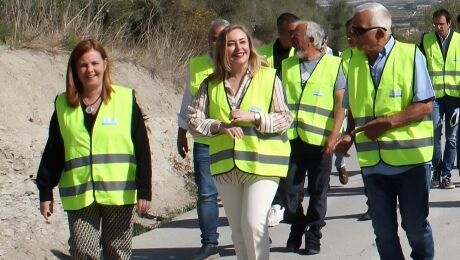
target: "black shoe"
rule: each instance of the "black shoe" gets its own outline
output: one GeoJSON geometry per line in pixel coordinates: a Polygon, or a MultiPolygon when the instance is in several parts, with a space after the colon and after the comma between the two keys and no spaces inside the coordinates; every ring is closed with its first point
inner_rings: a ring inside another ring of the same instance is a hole
{"type": "Polygon", "coordinates": [[[369,210],[366,211],[366,212],[361,215],[358,219],[358,221],[366,221],[371,220],[371,217],[369,213],[369,210]]]}
{"type": "Polygon", "coordinates": [[[440,172],[433,172],[433,173],[431,181],[431,188],[439,188],[440,186],[441,181],[439,180],[441,179],[440,176],[440,172]]]}
{"type": "Polygon", "coordinates": [[[444,176],[446,177],[441,177],[441,182],[440,187],[443,189],[453,189],[455,188],[455,184],[452,182],[450,177],[448,176],[444,176]]]}
{"type": "Polygon", "coordinates": [[[216,259],[220,257],[218,250],[218,246],[213,244],[203,244],[200,249],[193,255],[191,259],[194,260],[216,259]]]}
{"type": "Polygon", "coordinates": [[[320,244],[321,246],[320,239],[322,238],[322,234],[320,230],[318,229],[313,229],[311,228],[307,231],[305,231],[305,254],[308,255],[312,255],[319,254],[320,252],[320,244]]]}
{"type": "Polygon", "coordinates": [[[286,251],[291,252],[297,252],[301,246],[302,242],[303,232],[304,234],[303,230],[298,231],[294,230],[291,230],[289,237],[286,244],[286,251]]]}

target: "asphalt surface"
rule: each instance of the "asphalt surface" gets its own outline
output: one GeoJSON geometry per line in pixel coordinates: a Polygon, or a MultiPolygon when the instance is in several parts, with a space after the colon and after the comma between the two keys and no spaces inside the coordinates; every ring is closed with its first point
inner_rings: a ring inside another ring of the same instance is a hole
{"type": "MultiPolygon", "coordinates": [[[[323,235],[320,255],[309,256],[295,253],[285,252],[284,248],[289,232],[290,226],[283,223],[269,229],[272,241],[270,259],[322,259],[326,260],[348,259],[352,260],[359,259],[379,259],[376,247],[371,221],[357,221],[358,217],[368,208],[365,203],[366,199],[363,193],[363,184],[355,156],[354,151],[351,157],[346,159],[347,167],[350,173],[349,183],[341,186],[336,171],[331,175],[331,187],[328,194],[328,209],[326,219],[326,225],[322,230],[323,235]]],[[[176,218],[171,222],[159,228],[133,238],[133,259],[190,259],[194,252],[201,247],[199,230],[196,210],[192,210],[176,218]]],[[[433,232],[435,244],[435,259],[460,259],[459,251],[460,245],[460,178],[457,170],[453,170],[452,175],[453,180],[457,187],[451,190],[435,189],[430,190],[430,210],[429,219],[433,232]]],[[[219,241],[219,248],[221,259],[236,259],[231,238],[231,232],[222,207],[221,206],[218,233],[220,234],[219,241]]],[[[400,228],[399,235],[405,256],[410,259],[410,251],[405,232],[400,228]]],[[[304,200],[305,207],[308,202],[307,196],[304,200]]]]}

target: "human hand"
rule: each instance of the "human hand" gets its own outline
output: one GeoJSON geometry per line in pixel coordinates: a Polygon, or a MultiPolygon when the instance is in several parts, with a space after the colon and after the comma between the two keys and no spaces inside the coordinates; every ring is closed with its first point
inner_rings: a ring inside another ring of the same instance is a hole
{"type": "Polygon", "coordinates": [[[336,135],[331,134],[328,138],[325,145],[324,144],[323,150],[323,154],[326,155],[332,155],[332,154],[334,151],[334,147],[337,141],[337,139],[336,135]]]}
{"type": "Polygon", "coordinates": [[[341,156],[346,157],[350,157],[350,155],[348,152],[353,143],[353,139],[351,135],[349,134],[344,134],[346,135],[342,135],[337,141],[334,146],[334,150],[335,154],[341,156]]]}
{"type": "Polygon", "coordinates": [[[137,200],[136,211],[139,215],[140,214],[146,213],[150,207],[150,201],[148,201],[144,199],[139,199],[137,200]]]}
{"type": "Polygon", "coordinates": [[[236,109],[231,111],[230,116],[232,119],[232,123],[236,124],[243,123],[253,123],[255,122],[255,118],[254,113],[250,112],[243,111],[239,109],[236,109]]]}
{"type": "Polygon", "coordinates": [[[369,122],[364,125],[357,128],[352,131],[352,135],[354,135],[359,132],[364,132],[364,135],[368,138],[372,140],[375,140],[388,130],[391,129],[392,125],[388,117],[380,117],[369,122]]]}
{"type": "Polygon", "coordinates": [[[233,126],[232,124],[226,124],[222,123],[220,126],[219,131],[219,133],[226,134],[230,135],[233,139],[239,139],[243,138],[244,134],[242,128],[237,126],[233,126]]]}
{"type": "Polygon", "coordinates": [[[187,136],[186,137],[187,130],[181,128],[180,127],[178,131],[177,142],[177,150],[179,154],[184,159],[189,150],[187,136]]]}
{"type": "Polygon", "coordinates": [[[48,218],[53,214],[54,210],[54,202],[52,201],[42,201],[44,202],[40,202],[40,212],[43,217],[48,221],[49,220],[48,218]]]}

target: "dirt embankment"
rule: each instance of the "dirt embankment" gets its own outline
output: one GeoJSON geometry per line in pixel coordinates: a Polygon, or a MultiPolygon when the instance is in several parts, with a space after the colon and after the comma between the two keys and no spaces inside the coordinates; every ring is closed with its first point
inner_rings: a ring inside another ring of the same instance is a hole
{"type": "MultiPolygon", "coordinates": [[[[54,259],[68,252],[67,242],[68,236],[67,217],[58,200],[55,206],[55,212],[49,224],[40,216],[38,208],[39,203],[37,190],[34,182],[38,166],[48,133],[49,120],[53,111],[53,103],[55,95],[65,90],[65,74],[68,54],[51,54],[30,50],[12,50],[5,46],[0,46],[0,196],[1,200],[0,221],[0,259],[54,259]]],[[[130,63],[114,62],[112,69],[113,82],[136,89],[138,102],[148,118],[146,124],[150,131],[150,144],[152,152],[153,178],[153,196],[151,216],[162,216],[191,204],[193,200],[186,188],[186,179],[184,173],[174,168],[172,162],[184,162],[177,159],[175,149],[176,127],[176,112],[180,106],[181,94],[170,84],[163,82],[144,69],[130,63]]],[[[59,197],[56,192],[55,198],[59,197]]]]}

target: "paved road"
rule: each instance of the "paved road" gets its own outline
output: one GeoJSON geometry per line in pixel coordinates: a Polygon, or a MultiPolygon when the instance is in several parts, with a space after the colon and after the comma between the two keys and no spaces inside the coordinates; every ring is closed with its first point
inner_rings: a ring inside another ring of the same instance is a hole
{"type": "MultiPolygon", "coordinates": [[[[289,231],[289,226],[283,223],[270,229],[270,235],[273,241],[270,255],[271,259],[315,259],[332,260],[379,259],[375,245],[373,230],[370,221],[363,222],[357,221],[357,217],[366,210],[362,179],[359,173],[354,152],[351,158],[347,158],[347,168],[352,170],[349,183],[345,186],[340,184],[336,172],[331,178],[331,188],[328,194],[328,210],[326,218],[327,225],[322,229],[323,235],[321,253],[314,256],[308,256],[284,252],[284,247],[289,231]]],[[[188,259],[200,246],[200,231],[198,226],[196,209],[175,218],[172,222],[162,227],[143,234],[134,238],[133,243],[133,259],[188,259]]],[[[458,188],[451,190],[434,189],[430,193],[430,214],[429,219],[433,230],[435,242],[435,259],[447,260],[452,259],[460,259],[459,251],[460,243],[460,178],[456,169],[453,173],[453,179],[458,188]]],[[[230,236],[230,230],[222,206],[220,212],[219,238],[221,259],[236,259],[230,236]]],[[[399,234],[401,239],[405,256],[409,259],[410,251],[404,231],[400,230],[399,234]]],[[[308,203],[308,197],[303,201],[308,203]]]]}

